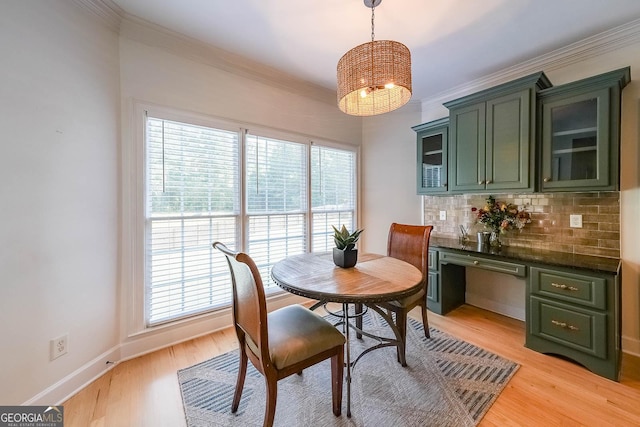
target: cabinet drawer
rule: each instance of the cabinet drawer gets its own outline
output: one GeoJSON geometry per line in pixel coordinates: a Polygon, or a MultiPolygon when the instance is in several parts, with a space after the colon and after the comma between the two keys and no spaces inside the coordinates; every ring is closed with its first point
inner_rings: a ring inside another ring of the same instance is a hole
{"type": "Polygon", "coordinates": [[[516,276],[522,277],[526,276],[526,266],[521,264],[490,259],[461,254],[457,254],[441,252],[440,251],[439,258],[441,264],[445,264],[449,263],[459,265],[482,268],[488,270],[497,272],[510,274],[516,276]]]}
{"type": "Polygon", "coordinates": [[[531,269],[531,292],[543,296],[555,299],[578,304],[589,307],[601,309],[606,309],[606,281],[604,278],[533,267],[531,269]]]}
{"type": "Polygon", "coordinates": [[[428,269],[431,270],[438,270],[438,251],[436,250],[429,250],[428,253],[428,269]]]}
{"type": "Polygon", "coordinates": [[[427,299],[437,303],[440,301],[439,294],[439,273],[435,272],[428,272],[428,286],[427,299]]]}
{"type": "Polygon", "coordinates": [[[607,356],[607,334],[606,330],[607,314],[578,308],[537,297],[530,296],[531,316],[530,333],[539,337],[594,356],[605,360],[607,356]]]}

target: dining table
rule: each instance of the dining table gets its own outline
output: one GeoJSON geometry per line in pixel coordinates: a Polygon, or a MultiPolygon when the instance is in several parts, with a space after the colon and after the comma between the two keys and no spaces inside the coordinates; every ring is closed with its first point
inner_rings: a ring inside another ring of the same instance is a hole
{"type": "Polygon", "coordinates": [[[404,367],[403,339],[390,313],[380,308],[375,304],[401,299],[419,292],[423,286],[423,276],[419,269],[408,263],[392,257],[370,253],[359,253],[357,264],[351,268],[342,268],[335,265],[331,253],[307,253],[288,257],[275,263],[272,267],[271,277],[278,286],[290,293],[318,301],[310,307],[313,310],[323,305],[329,314],[340,319],[334,326],[341,326],[346,339],[345,350],[345,363],[347,394],[347,416],[351,417],[351,372],[358,360],[368,352],[387,346],[396,346],[402,357],[401,363],[404,367]],[[381,316],[393,332],[393,337],[382,336],[363,330],[361,320],[363,315],[370,308],[381,316]],[[350,329],[355,330],[358,338],[365,336],[372,338],[379,343],[363,350],[352,362],[350,346],[350,329]],[[336,302],[341,309],[331,309],[336,302]]]}

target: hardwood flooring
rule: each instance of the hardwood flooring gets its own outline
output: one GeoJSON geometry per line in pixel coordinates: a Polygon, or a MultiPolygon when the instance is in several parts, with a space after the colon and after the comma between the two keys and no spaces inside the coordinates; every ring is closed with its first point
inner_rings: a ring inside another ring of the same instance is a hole
{"type": "MultiPolygon", "coordinates": [[[[632,357],[624,357],[620,382],[614,382],[593,374],[583,367],[560,358],[536,353],[524,347],[524,326],[522,322],[471,306],[465,305],[444,316],[429,313],[430,325],[522,365],[480,423],[482,427],[499,426],[640,426],[640,360],[632,357]]],[[[228,328],[120,364],[64,403],[65,427],[148,427],[183,427],[185,423],[176,371],[236,348],[237,344],[233,328],[228,328]]],[[[415,309],[411,315],[419,320],[419,312],[415,309]]]]}

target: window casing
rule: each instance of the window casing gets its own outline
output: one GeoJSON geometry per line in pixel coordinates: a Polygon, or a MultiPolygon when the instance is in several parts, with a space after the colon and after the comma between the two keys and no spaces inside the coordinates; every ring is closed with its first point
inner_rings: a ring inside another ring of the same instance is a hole
{"type": "Polygon", "coordinates": [[[355,228],[357,197],[357,158],[355,149],[299,140],[298,136],[272,138],[269,131],[249,132],[231,123],[226,126],[202,126],[190,121],[188,116],[173,121],[168,115],[151,111],[145,115],[144,268],[144,318],[147,327],[230,306],[231,302],[230,279],[225,259],[212,248],[213,241],[222,241],[231,248],[249,253],[258,265],[267,294],[281,291],[270,279],[270,267],[281,258],[307,252],[327,252],[334,246],[331,225],[355,228]]]}

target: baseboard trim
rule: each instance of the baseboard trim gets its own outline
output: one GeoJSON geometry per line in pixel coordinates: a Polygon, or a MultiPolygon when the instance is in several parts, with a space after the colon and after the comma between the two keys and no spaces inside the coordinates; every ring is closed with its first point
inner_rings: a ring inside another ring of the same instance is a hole
{"type": "Polygon", "coordinates": [[[636,357],[640,357],[640,339],[622,336],[622,348],[623,352],[632,355],[636,357]]]}
{"type": "Polygon", "coordinates": [[[119,361],[120,355],[120,346],[116,346],[100,355],[74,371],[38,394],[25,402],[21,405],[60,405],[74,395],[113,368],[116,363],[106,363],[119,361]]]}
{"type": "MultiPolygon", "coordinates": [[[[122,343],[106,351],[69,374],[22,404],[23,405],[60,405],[113,368],[116,364],[186,341],[229,327],[232,325],[231,309],[203,316],[192,321],[129,337],[122,343]]],[[[307,299],[289,294],[282,294],[268,298],[268,309],[273,310],[287,305],[308,302],[307,299]]]]}

